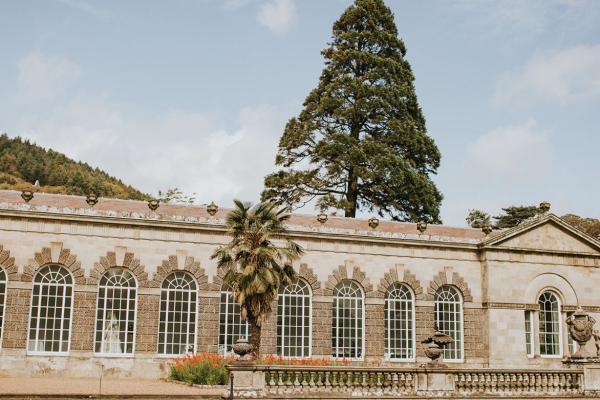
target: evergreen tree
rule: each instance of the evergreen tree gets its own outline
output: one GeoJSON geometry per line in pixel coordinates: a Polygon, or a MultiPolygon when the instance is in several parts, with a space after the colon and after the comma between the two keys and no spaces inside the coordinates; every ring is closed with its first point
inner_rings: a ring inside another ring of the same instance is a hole
{"type": "Polygon", "coordinates": [[[440,222],[439,209],[443,197],[429,177],[439,168],[441,155],[433,140],[426,135],[425,119],[418,104],[413,83],[414,77],[409,64],[405,59],[406,49],[398,34],[392,13],[382,0],[356,0],[333,25],[333,41],[323,52],[326,66],[321,75],[318,87],[310,93],[298,118],[292,118],[286,126],[280,142],[276,162],[283,169],[266,177],[262,199],[297,207],[315,199],[322,210],[329,208],[344,210],[346,217],[355,217],[358,209],[376,210],[380,216],[388,215],[394,220],[440,222]]]}
{"type": "Polygon", "coordinates": [[[504,229],[511,228],[517,226],[526,221],[539,215],[542,211],[536,206],[512,206],[505,208],[501,208],[505,213],[504,215],[494,216],[493,218],[498,221],[494,225],[494,229],[504,229]]]}
{"type": "Polygon", "coordinates": [[[481,228],[485,225],[490,223],[490,215],[480,210],[474,209],[469,209],[469,214],[466,220],[468,225],[472,228],[481,228]]]}

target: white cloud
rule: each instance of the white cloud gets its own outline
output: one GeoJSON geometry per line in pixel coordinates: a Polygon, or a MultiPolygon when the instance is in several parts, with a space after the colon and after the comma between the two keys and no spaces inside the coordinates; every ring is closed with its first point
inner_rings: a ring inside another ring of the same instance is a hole
{"type": "Polygon", "coordinates": [[[550,173],[552,162],[552,151],[548,133],[537,129],[535,120],[530,120],[521,125],[501,127],[482,135],[467,146],[467,155],[466,162],[471,175],[475,174],[476,178],[481,181],[494,182],[501,184],[510,184],[513,188],[521,184],[526,184],[532,179],[539,179],[550,173]]]}
{"type": "Polygon", "coordinates": [[[297,10],[293,0],[273,0],[262,5],[259,13],[257,16],[259,23],[267,27],[276,35],[280,36],[289,32],[292,26],[297,21],[297,10]]]}
{"type": "Polygon", "coordinates": [[[470,14],[469,23],[473,22],[484,29],[485,33],[492,34],[513,35],[522,41],[526,36],[541,34],[559,23],[567,30],[574,31],[580,31],[596,27],[597,19],[600,14],[600,2],[587,0],[505,0],[501,1],[493,0],[459,0],[450,3],[452,8],[462,14],[470,14]]]}
{"type": "Polygon", "coordinates": [[[600,97],[600,44],[592,47],[586,46],[577,46],[566,49],[559,52],[535,54],[524,66],[515,71],[503,74],[499,79],[492,96],[492,103],[496,105],[508,105],[522,107],[526,107],[544,103],[564,105],[594,100],[600,97]]]}
{"type": "Polygon", "coordinates": [[[79,67],[64,57],[44,54],[36,50],[21,59],[18,63],[17,91],[10,97],[13,102],[22,105],[51,100],[58,96],[63,94],[67,88],[75,83],[81,75],[81,71],[79,67]]]}
{"type": "Polygon", "coordinates": [[[79,0],[58,0],[66,5],[83,11],[100,18],[106,18],[110,16],[110,13],[99,9],[83,1],[79,0]]]}

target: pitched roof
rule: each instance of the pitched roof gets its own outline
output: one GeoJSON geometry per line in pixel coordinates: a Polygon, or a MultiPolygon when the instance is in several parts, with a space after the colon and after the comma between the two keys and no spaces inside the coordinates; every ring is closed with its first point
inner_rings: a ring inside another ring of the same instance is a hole
{"type": "MultiPolygon", "coordinates": [[[[417,229],[415,223],[386,221],[382,220],[376,230],[379,237],[386,233],[401,237],[408,235],[412,238],[425,235],[431,237],[466,239],[467,242],[475,243],[487,236],[479,229],[446,226],[442,225],[429,225],[423,235],[417,229]]],[[[90,209],[84,196],[63,195],[42,193],[35,193],[33,199],[27,204],[40,210],[48,207],[74,209],[90,209]]],[[[150,212],[147,201],[139,201],[104,198],[100,198],[98,202],[93,208],[94,212],[118,212],[134,214],[139,217],[150,212]]],[[[165,204],[161,204],[156,213],[162,217],[181,217],[177,220],[194,219],[202,220],[211,218],[207,211],[205,206],[165,204]]],[[[335,230],[370,231],[368,220],[330,216],[323,227],[335,230]]],[[[291,214],[290,225],[303,227],[307,230],[315,230],[321,227],[315,215],[299,214],[291,214]]],[[[0,190],[0,204],[11,205],[21,205],[25,204],[20,191],[0,190]]],[[[220,207],[214,218],[223,220],[230,208],[220,207]]],[[[492,232],[489,236],[494,236],[498,232],[492,232]]]]}

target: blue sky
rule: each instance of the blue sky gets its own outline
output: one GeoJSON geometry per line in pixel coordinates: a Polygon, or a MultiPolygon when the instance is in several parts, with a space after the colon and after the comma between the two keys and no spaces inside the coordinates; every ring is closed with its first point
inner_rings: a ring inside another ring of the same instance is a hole
{"type": "MultiPolygon", "coordinates": [[[[24,137],[98,167],[148,193],[177,186],[188,194],[197,193],[197,202],[231,206],[233,197],[258,202],[264,176],[273,170],[277,143],[287,120],[300,112],[304,98],[315,87],[324,64],[320,53],[331,39],[331,27],[352,0],[182,0],[176,1],[4,0],[0,2],[0,131],[24,137]]],[[[502,0],[409,1],[387,0],[407,49],[407,59],[413,68],[418,99],[427,120],[427,130],[442,152],[441,168],[434,180],[443,194],[442,219],[446,225],[463,225],[469,208],[478,208],[497,215],[501,207],[551,202],[555,214],[573,213],[587,217],[600,217],[596,200],[600,197],[600,2],[595,0],[502,0]]]]}

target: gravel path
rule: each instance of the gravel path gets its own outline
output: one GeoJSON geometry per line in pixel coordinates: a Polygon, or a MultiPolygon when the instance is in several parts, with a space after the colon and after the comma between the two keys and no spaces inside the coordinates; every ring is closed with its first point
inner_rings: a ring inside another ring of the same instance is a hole
{"type": "MultiPolygon", "coordinates": [[[[72,379],[50,378],[0,378],[0,394],[31,395],[98,395],[100,388],[99,379],[72,379]]],[[[225,388],[197,388],[176,383],[157,380],[115,379],[102,379],[101,395],[150,395],[154,396],[167,395],[222,395],[225,388]]]]}

